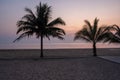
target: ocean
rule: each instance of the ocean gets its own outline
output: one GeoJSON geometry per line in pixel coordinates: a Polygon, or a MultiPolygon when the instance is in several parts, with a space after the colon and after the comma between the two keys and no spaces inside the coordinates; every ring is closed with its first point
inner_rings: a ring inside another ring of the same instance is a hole
{"type": "MultiPolygon", "coordinates": [[[[80,48],[81,49],[88,48],[92,48],[92,44],[90,43],[44,43],[43,47],[45,48],[43,49],[75,49],[80,48]]],[[[11,44],[0,44],[0,49],[40,49],[40,43],[25,44],[15,43],[11,44]]],[[[120,48],[120,44],[111,44],[103,43],[105,44],[101,43],[97,43],[97,48],[120,48]]]]}

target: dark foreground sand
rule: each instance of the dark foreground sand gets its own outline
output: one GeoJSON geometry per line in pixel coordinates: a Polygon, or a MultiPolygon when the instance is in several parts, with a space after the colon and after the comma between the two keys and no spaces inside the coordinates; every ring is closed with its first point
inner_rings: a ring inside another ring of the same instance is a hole
{"type": "MultiPolygon", "coordinates": [[[[92,51],[89,49],[81,49],[83,50],[75,49],[61,49],[57,50],[46,50],[44,51],[45,55],[45,58],[36,60],[39,56],[39,50],[1,50],[0,53],[0,80],[120,80],[120,64],[97,57],[92,57],[92,51]]],[[[98,55],[103,55],[116,56],[120,56],[120,49],[99,49],[98,51],[98,55]]]]}

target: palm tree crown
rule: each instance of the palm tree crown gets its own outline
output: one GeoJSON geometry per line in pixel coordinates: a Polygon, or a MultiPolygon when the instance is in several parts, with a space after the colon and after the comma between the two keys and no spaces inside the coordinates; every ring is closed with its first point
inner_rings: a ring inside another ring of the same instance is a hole
{"type": "MultiPolygon", "coordinates": [[[[36,35],[36,39],[37,38],[41,37],[41,48],[43,45],[42,46],[43,42],[43,38],[47,37],[50,41],[50,37],[49,39],[50,36],[59,38],[60,39],[64,39],[63,36],[65,35],[65,31],[63,29],[55,27],[58,25],[65,25],[65,22],[60,18],[56,18],[55,20],[51,21],[51,6],[49,6],[46,4],[41,4],[40,2],[40,4],[36,6],[36,11],[34,14],[31,9],[27,8],[25,8],[25,11],[28,13],[24,16],[23,16],[21,20],[17,22],[18,30],[17,29],[17,34],[21,33],[20,35],[14,42],[19,40],[23,38],[24,37],[29,36],[27,37],[34,35],[36,35]]],[[[41,49],[42,51],[42,48],[41,49]]]]}
{"type": "Polygon", "coordinates": [[[21,32],[23,33],[14,41],[19,40],[24,37],[27,36],[29,36],[27,37],[34,35],[32,34],[36,34],[37,39],[38,38],[42,35],[44,36],[42,37],[48,37],[46,38],[50,39],[49,36],[58,37],[59,39],[63,39],[63,37],[61,36],[65,35],[65,34],[64,30],[61,29],[54,26],[61,24],[61,25],[65,25],[65,22],[60,18],[58,18],[50,22],[51,16],[51,6],[50,8],[47,4],[43,4],[42,6],[41,2],[36,8],[36,14],[33,13],[31,9],[27,8],[25,8],[25,11],[29,13],[27,14],[21,18],[23,19],[17,22],[18,29],[17,34],[21,32]]]}
{"type": "Polygon", "coordinates": [[[103,42],[101,41],[105,42],[106,42],[106,41],[108,38],[110,31],[109,33],[110,27],[102,26],[103,27],[98,27],[98,23],[99,19],[95,18],[93,25],[91,25],[91,23],[87,20],[85,20],[86,25],[82,26],[84,27],[76,33],[75,36],[74,40],[83,39],[89,42],[92,42],[93,43],[93,47],[94,49],[93,50],[94,52],[94,56],[96,56],[96,43],[99,42],[103,42]]]}

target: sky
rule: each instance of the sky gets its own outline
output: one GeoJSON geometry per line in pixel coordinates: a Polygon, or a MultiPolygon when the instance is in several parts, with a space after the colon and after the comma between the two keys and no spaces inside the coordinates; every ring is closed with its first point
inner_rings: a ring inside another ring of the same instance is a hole
{"type": "MultiPolygon", "coordinates": [[[[61,26],[66,32],[65,40],[62,41],[54,38],[54,40],[52,37],[50,41],[46,39],[44,39],[44,43],[71,43],[75,42],[73,41],[74,33],[76,33],[76,31],[80,30],[84,24],[84,20],[88,20],[92,23],[95,18],[96,17],[100,19],[99,24],[100,25],[109,25],[116,24],[120,26],[120,0],[0,0],[0,45],[9,44],[20,44],[18,43],[24,44],[35,43],[39,43],[40,40],[35,38],[34,36],[29,39],[27,38],[25,38],[20,41],[16,43],[13,43],[13,40],[19,36],[15,34],[17,30],[16,22],[21,19],[21,17],[25,15],[26,13],[24,10],[26,7],[31,9],[34,11],[35,11],[35,7],[40,3],[38,2],[46,3],[50,6],[52,6],[52,19],[54,19],[58,17],[60,17],[66,22],[66,26],[61,26]]],[[[79,41],[77,42],[82,42],[83,41],[79,41]]],[[[75,41],[76,42],[78,41],[75,41]]]]}

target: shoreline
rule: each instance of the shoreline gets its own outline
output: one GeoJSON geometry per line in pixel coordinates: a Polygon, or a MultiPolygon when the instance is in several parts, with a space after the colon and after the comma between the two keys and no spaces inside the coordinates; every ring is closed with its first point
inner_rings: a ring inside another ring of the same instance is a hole
{"type": "MultiPolygon", "coordinates": [[[[50,49],[42,49],[45,50],[72,50],[70,49],[77,50],[89,50],[94,48],[52,48],[50,49]]],[[[0,51],[5,50],[41,50],[39,49],[31,49],[27,48],[29,49],[25,48],[27,49],[0,49],[0,51]]],[[[102,49],[120,49],[120,48],[97,48],[97,50],[102,49]]]]}
{"type": "MultiPolygon", "coordinates": [[[[57,58],[71,58],[75,57],[73,58],[84,57],[93,56],[93,50],[91,49],[44,49],[43,51],[44,53],[44,57],[57,58]]],[[[0,50],[0,58],[2,59],[6,58],[4,59],[11,58],[9,59],[16,58],[39,58],[40,54],[40,49],[3,49],[5,50],[0,50]]],[[[98,48],[97,51],[97,55],[100,56],[120,56],[120,48],[98,48]]]]}

